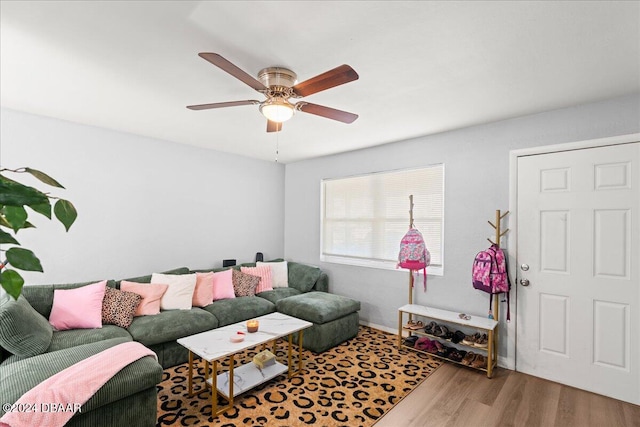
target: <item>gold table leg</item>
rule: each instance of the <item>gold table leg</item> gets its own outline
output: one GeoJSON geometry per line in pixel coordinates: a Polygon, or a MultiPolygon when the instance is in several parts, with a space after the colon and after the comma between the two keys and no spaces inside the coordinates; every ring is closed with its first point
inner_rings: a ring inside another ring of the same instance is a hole
{"type": "Polygon", "coordinates": [[[189,349],[189,356],[188,377],[188,392],[189,396],[193,396],[193,354],[189,349]]]}
{"type": "Polygon", "coordinates": [[[398,348],[401,348],[402,344],[402,324],[403,312],[401,311],[399,311],[398,326],[398,348]]]}

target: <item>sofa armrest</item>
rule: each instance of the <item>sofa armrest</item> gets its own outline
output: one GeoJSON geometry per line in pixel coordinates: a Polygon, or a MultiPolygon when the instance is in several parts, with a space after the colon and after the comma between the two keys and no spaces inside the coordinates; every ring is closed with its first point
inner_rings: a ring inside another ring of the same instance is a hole
{"type": "Polygon", "coordinates": [[[312,289],[312,291],[329,292],[328,285],[328,277],[326,273],[322,272],[320,276],[314,285],[312,289]]]}
{"type": "MultiPolygon", "coordinates": [[[[11,363],[0,364],[0,402],[7,403],[14,403],[25,393],[46,379],[76,363],[111,347],[129,341],[122,338],[115,338],[98,342],[46,353],[11,363]]],[[[87,412],[155,386],[162,381],[162,368],[153,357],[144,357],[122,369],[89,399],[82,407],[81,412],[87,412]]],[[[5,410],[0,410],[0,416],[4,414],[5,410]]]]}

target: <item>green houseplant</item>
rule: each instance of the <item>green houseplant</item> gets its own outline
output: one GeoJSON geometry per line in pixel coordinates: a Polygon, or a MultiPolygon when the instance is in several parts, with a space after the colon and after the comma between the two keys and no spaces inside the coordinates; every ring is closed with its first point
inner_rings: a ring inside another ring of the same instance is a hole
{"type": "Polygon", "coordinates": [[[35,212],[52,220],[52,211],[55,216],[64,226],[67,232],[78,216],[76,210],[71,202],[51,195],[7,177],[8,174],[18,175],[26,173],[31,175],[43,183],[53,187],[65,189],[60,183],[43,172],[27,167],[16,169],[0,168],[0,245],[10,245],[9,249],[0,248],[0,283],[6,293],[17,299],[21,293],[24,280],[17,270],[42,272],[43,268],[40,261],[32,251],[22,247],[17,238],[18,230],[36,227],[28,219],[30,211],[35,212]]]}

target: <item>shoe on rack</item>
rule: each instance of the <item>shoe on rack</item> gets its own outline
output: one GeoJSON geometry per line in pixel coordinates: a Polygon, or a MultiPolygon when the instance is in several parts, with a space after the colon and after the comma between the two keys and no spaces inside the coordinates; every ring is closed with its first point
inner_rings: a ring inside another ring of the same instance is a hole
{"type": "Polygon", "coordinates": [[[445,338],[446,336],[449,332],[448,328],[444,325],[438,325],[435,329],[434,334],[436,337],[445,338]]]}
{"type": "Polygon", "coordinates": [[[427,334],[434,335],[435,329],[438,326],[436,322],[435,321],[431,321],[424,329],[427,334]]]}
{"type": "Polygon", "coordinates": [[[484,334],[477,338],[477,340],[472,344],[476,347],[483,348],[487,348],[488,346],[488,339],[487,334],[484,334]]]}
{"type": "Polygon", "coordinates": [[[416,342],[419,336],[413,335],[406,338],[405,339],[403,343],[405,345],[410,347],[414,347],[416,342]]]}
{"type": "Polygon", "coordinates": [[[465,334],[462,331],[458,330],[453,334],[453,336],[451,339],[453,343],[459,343],[465,338],[465,334]]]}
{"type": "Polygon", "coordinates": [[[464,357],[461,362],[464,365],[471,365],[471,364],[474,360],[476,356],[476,353],[474,353],[471,351],[469,351],[464,357]]]}
{"type": "Polygon", "coordinates": [[[426,337],[419,337],[415,342],[415,343],[414,347],[417,349],[426,351],[427,348],[431,347],[433,341],[426,337]]]}
{"type": "Polygon", "coordinates": [[[472,362],[470,366],[474,368],[486,368],[487,366],[487,358],[483,355],[478,354],[474,360],[472,362]]]}
{"type": "Polygon", "coordinates": [[[477,338],[475,333],[474,335],[467,335],[463,338],[462,343],[466,345],[473,346],[477,338]]]}
{"type": "Polygon", "coordinates": [[[461,362],[466,355],[467,353],[466,351],[457,349],[452,349],[454,350],[450,352],[448,356],[449,359],[455,362],[461,362]]]}

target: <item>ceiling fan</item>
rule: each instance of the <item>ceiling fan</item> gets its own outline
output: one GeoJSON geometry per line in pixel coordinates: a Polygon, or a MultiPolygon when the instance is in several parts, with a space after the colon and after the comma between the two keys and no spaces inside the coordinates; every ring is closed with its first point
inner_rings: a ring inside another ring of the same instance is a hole
{"type": "Polygon", "coordinates": [[[260,112],[267,118],[267,132],[279,132],[282,128],[282,123],[292,117],[295,110],[339,121],[345,123],[351,123],[357,119],[358,115],[328,107],[303,101],[291,104],[290,100],[300,98],[350,82],[359,79],[358,75],[349,65],[342,65],[305,81],[296,84],[297,75],[291,70],[280,67],[271,67],[261,70],[258,74],[258,80],[251,76],[217,53],[199,53],[199,56],[233,76],[267,97],[265,101],[249,100],[193,105],[186,107],[192,110],[200,110],[247,105],[259,105],[260,112]]]}

